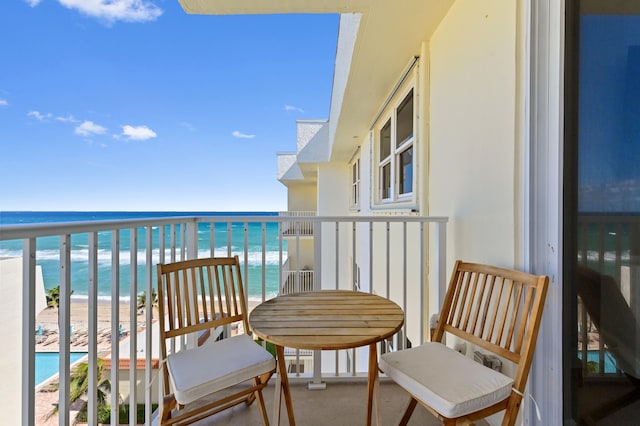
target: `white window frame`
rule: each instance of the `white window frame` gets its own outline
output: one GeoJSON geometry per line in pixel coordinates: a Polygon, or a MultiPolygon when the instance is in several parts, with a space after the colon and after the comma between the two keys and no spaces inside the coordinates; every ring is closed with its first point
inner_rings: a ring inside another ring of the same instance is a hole
{"type": "Polygon", "coordinates": [[[360,157],[358,157],[350,163],[351,181],[350,206],[351,210],[360,210],[361,190],[361,170],[360,157]]]}
{"type": "Polygon", "coordinates": [[[373,163],[374,176],[373,197],[374,203],[373,208],[383,208],[394,207],[415,209],[417,205],[417,170],[418,133],[417,74],[415,71],[391,98],[387,108],[381,115],[373,127],[373,146],[374,150],[373,163]],[[412,91],[413,105],[413,128],[412,135],[404,141],[400,146],[396,146],[397,120],[398,109],[405,99],[412,91]],[[400,184],[399,180],[400,174],[400,155],[411,147],[412,150],[412,192],[399,194],[400,184]],[[380,132],[390,122],[390,156],[383,159],[380,158],[380,132]],[[383,169],[387,164],[390,168],[390,198],[383,198],[382,189],[382,181],[383,169]]]}

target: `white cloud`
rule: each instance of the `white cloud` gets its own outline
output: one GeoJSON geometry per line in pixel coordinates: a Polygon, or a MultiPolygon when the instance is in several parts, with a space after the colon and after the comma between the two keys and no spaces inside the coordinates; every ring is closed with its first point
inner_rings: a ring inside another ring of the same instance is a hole
{"type": "Polygon", "coordinates": [[[70,114],[66,117],[60,116],[55,117],[56,122],[57,121],[64,122],[78,123],[80,121],[77,119],[70,114]]]}
{"type": "Polygon", "coordinates": [[[285,105],[284,108],[285,111],[295,111],[300,113],[304,113],[304,110],[298,107],[290,105],[285,105]]]}
{"type": "Polygon", "coordinates": [[[192,132],[195,132],[196,130],[195,125],[194,127],[191,123],[185,122],[180,122],[179,125],[184,128],[192,132]]]}
{"type": "Polygon", "coordinates": [[[60,4],[70,9],[74,9],[86,15],[104,20],[110,23],[118,21],[131,22],[144,22],[156,20],[164,11],[150,1],[144,0],[58,0],[60,4]]]}
{"type": "Polygon", "coordinates": [[[157,137],[157,134],[147,126],[134,126],[126,125],[122,127],[123,131],[121,135],[126,137],[132,140],[145,140],[157,137]]]}
{"type": "Polygon", "coordinates": [[[40,121],[44,121],[51,118],[52,116],[52,114],[51,113],[43,114],[38,111],[29,111],[27,114],[28,116],[36,119],[40,121]]]}
{"type": "Polygon", "coordinates": [[[96,124],[91,121],[84,121],[83,123],[76,127],[74,132],[78,135],[85,136],[104,134],[108,130],[104,127],[96,124]]]}
{"type": "Polygon", "coordinates": [[[0,107],[3,106],[8,106],[8,101],[5,99],[0,99],[0,107]]]}
{"type": "Polygon", "coordinates": [[[242,133],[239,131],[236,130],[232,132],[232,136],[236,138],[243,139],[250,139],[255,138],[256,135],[252,134],[246,134],[242,133]]]}
{"type": "Polygon", "coordinates": [[[25,0],[25,4],[26,2],[31,8],[35,7],[40,4],[42,0],[25,0]]]}

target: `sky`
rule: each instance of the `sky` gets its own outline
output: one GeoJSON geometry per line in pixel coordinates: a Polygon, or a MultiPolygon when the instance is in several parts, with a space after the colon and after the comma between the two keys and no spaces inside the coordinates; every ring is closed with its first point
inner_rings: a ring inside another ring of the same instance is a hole
{"type": "Polygon", "coordinates": [[[214,16],[185,14],[177,0],[2,0],[0,7],[0,210],[151,211],[286,211],[286,187],[277,181],[277,153],[296,150],[296,120],[328,118],[339,20],[337,15],[214,16]]]}

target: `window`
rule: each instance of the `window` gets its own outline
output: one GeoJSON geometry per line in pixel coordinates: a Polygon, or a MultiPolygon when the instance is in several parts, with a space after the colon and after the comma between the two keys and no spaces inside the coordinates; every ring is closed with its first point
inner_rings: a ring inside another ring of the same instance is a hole
{"type": "Polygon", "coordinates": [[[358,157],[352,164],[351,171],[352,169],[352,180],[351,203],[351,208],[358,209],[360,204],[360,160],[358,157]]]}
{"type": "Polygon", "coordinates": [[[378,190],[377,203],[381,204],[385,203],[413,201],[414,183],[414,144],[415,140],[414,133],[415,124],[414,105],[414,92],[412,87],[408,92],[404,91],[399,98],[400,102],[396,103],[377,131],[377,145],[378,161],[377,184],[378,190]]]}

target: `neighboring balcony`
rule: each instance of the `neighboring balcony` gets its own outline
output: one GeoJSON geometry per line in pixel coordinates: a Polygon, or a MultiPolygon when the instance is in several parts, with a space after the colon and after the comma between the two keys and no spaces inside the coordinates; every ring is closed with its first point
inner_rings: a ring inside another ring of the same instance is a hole
{"type": "Polygon", "coordinates": [[[288,258],[283,267],[283,280],[281,285],[280,294],[287,294],[310,291],[314,290],[314,271],[307,266],[303,266],[301,270],[291,269],[290,260],[288,258]]]}
{"type": "Polygon", "coordinates": [[[282,223],[281,234],[284,237],[312,237],[314,234],[314,222],[309,220],[305,220],[305,218],[314,217],[318,214],[314,211],[286,211],[278,213],[280,217],[284,217],[295,218],[295,220],[282,223]]]}
{"type": "MultiPolygon", "coordinates": [[[[84,347],[88,371],[87,411],[90,424],[97,424],[98,398],[101,380],[108,379],[111,390],[107,396],[114,419],[119,407],[143,404],[145,423],[151,424],[159,396],[158,388],[160,361],[157,349],[157,310],[153,308],[156,264],[198,257],[238,255],[243,266],[243,278],[250,307],[275,296],[286,288],[287,292],[314,289],[355,289],[380,295],[396,302],[405,311],[405,325],[398,334],[378,347],[379,352],[401,349],[409,343],[415,345],[428,340],[429,318],[441,304],[445,286],[446,218],[409,216],[343,217],[321,217],[314,214],[307,216],[212,216],[4,226],[0,228],[0,244],[16,244],[22,254],[14,285],[20,286],[22,295],[21,315],[16,320],[15,329],[22,330],[14,351],[4,354],[14,356],[23,371],[19,382],[4,382],[20,396],[15,408],[21,412],[21,424],[72,424],[77,406],[70,404],[72,352],[84,347]],[[301,252],[295,248],[301,238],[281,238],[289,223],[310,222],[314,264],[306,271],[304,265],[291,267],[289,261],[301,252]],[[48,349],[56,348],[60,358],[58,375],[47,385],[35,383],[35,357],[45,344],[48,349]],[[36,311],[36,300],[43,296],[37,290],[41,268],[54,268],[55,282],[43,282],[46,288],[60,285],[59,311],[36,311]],[[78,321],[71,309],[78,304],[79,286],[84,286],[85,320],[78,321]],[[54,324],[45,330],[38,326],[43,314],[54,324]],[[60,408],[47,423],[41,417],[50,412],[55,403],[60,408]]],[[[306,397],[301,385],[330,383],[326,393],[347,389],[331,382],[346,382],[362,388],[352,392],[353,399],[337,395],[333,404],[346,404],[354,417],[350,423],[361,423],[364,412],[361,399],[366,400],[367,349],[307,352],[286,348],[290,377],[296,389],[293,402],[297,419],[308,419],[316,415],[301,401],[315,398],[315,391],[306,397]]],[[[223,331],[211,330],[209,336],[197,336],[202,343],[223,331]]],[[[221,424],[246,424],[244,419],[221,424]]],[[[266,392],[268,398],[273,398],[271,385],[266,392]]],[[[248,416],[259,410],[246,409],[248,416]]]]}

